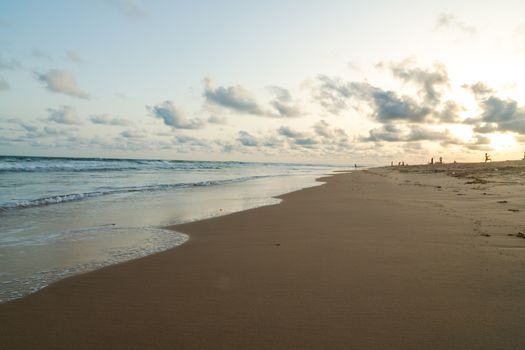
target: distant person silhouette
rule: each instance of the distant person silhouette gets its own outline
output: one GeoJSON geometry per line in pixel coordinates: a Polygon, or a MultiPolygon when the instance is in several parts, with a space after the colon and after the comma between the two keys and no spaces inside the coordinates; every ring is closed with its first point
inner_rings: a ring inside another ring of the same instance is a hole
{"type": "Polygon", "coordinates": [[[490,162],[492,161],[491,156],[487,153],[485,153],[485,162],[486,164],[489,160],[490,162]]]}

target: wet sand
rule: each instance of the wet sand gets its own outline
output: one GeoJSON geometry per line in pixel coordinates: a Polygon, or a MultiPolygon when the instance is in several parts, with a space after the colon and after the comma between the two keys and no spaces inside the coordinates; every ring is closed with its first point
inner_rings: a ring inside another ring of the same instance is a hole
{"type": "Polygon", "coordinates": [[[66,279],[23,299],[0,305],[0,344],[6,349],[414,349],[525,349],[525,240],[518,234],[525,231],[525,188],[520,163],[504,171],[496,164],[461,165],[382,168],[337,175],[323,179],[326,184],[285,195],[281,204],[174,227],[190,235],[190,240],[181,247],[137,260],[66,279]]]}

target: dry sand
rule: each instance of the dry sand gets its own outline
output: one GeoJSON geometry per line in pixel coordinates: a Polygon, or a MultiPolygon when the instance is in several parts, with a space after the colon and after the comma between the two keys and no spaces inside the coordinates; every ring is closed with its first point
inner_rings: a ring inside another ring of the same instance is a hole
{"type": "Polygon", "coordinates": [[[517,232],[525,232],[524,162],[509,164],[429,166],[375,169],[325,178],[327,184],[285,195],[283,203],[173,228],[191,235],[190,241],[178,248],[137,260],[66,279],[23,299],[0,305],[0,348],[5,349],[525,349],[525,241],[517,232]]]}

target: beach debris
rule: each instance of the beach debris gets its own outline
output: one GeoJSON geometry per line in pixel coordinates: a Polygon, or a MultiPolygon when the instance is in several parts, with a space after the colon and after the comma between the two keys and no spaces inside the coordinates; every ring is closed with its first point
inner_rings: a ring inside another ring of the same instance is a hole
{"type": "Polygon", "coordinates": [[[481,233],[480,236],[488,237],[492,236],[490,234],[486,233],[481,233]]]}
{"type": "Polygon", "coordinates": [[[521,210],[517,209],[511,209],[513,208],[509,209],[507,210],[509,211],[514,212],[518,212],[521,210]]]}
{"type": "Polygon", "coordinates": [[[471,178],[472,180],[466,182],[465,184],[486,184],[487,182],[487,181],[478,177],[473,177],[471,178]]]}
{"type": "Polygon", "coordinates": [[[280,243],[276,243],[273,245],[277,246],[281,246],[281,244],[280,243]]]}
{"type": "Polygon", "coordinates": [[[508,203],[506,200],[501,200],[496,202],[499,203],[503,204],[508,203]]]}
{"type": "Polygon", "coordinates": [[[524,238],[525,240],[525,234],[523,232],[519,232],[515,234],[510,233],[510,234],[507,235],[509,236],[514,236],[520,238],[524,238]]]}

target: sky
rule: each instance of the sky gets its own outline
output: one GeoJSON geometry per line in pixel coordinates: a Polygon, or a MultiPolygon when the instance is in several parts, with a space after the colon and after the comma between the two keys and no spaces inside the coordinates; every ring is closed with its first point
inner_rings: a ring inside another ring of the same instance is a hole
{"type": "Polygon", "coordinates": [[[16,1],[0,0],[0,154],[52,156],[335,163],[347,164],[422,163],[441,157],[446,161],[483,161],[485,151],[495,160],[524,158],[525,138],[525,4],[521,1],[446,0],[438,1],[380,0],[362,1],[340,0],[310,1],[197,1],[126,0],[16,1]]]}

